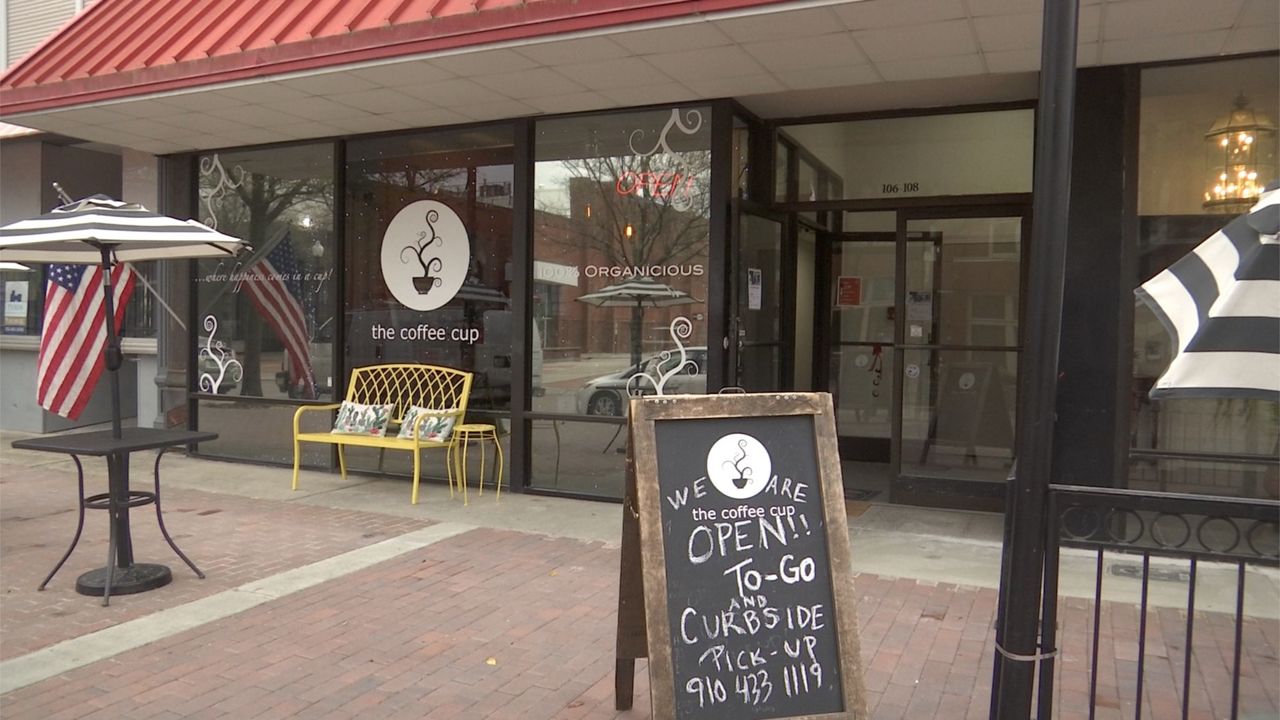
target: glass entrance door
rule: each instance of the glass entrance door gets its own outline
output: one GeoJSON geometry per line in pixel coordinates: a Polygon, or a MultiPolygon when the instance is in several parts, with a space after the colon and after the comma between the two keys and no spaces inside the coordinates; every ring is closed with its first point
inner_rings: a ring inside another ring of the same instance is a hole
{"type": "Polygon", "coordinates": [[[968,507],[991,506],[999,502],[1012,461],[1015,427],[1016,393],[1020,340],[1023,240],[1029,228],[1023,211],[993,214],[988,210],[965,217],[955,213],[910,213],[900,220],[900,238],[905,246],[905,282],[899,297],[900,379],[901,386],[898,480],[894,500],[935,504],[938,494],[969,497],[968,507]]]}
{"type": "Polygon", "coordinates": [[[783,224],[780,220],[744,211],[737,213],[738,222],[730,253],[730,281],[731,314],[730,335],[736,342],[730,341],[726,350],[730,370],[729,385],[740,387],[749,392],[765,392],[785,389],[783,382],[783,310],[791,305],[784,301],[784,293],[792,286],[784,280],[783,224]]]}
{"type": "Polygon", "coordinates": [[[897,257],[896,213],[865,213],[849,219],[851,225],[870,229],[823,234],[821,251],[828,260],[819,283],[819,296],[825,299],[817,321],[825,323],[819,340],[816,387],[831,393],[836,414],[836,426],[844,472],[845,496],[854,499],[887,499],[890,475],[891,445],[893,434],[895,375],[895,297],[897,257]]]}

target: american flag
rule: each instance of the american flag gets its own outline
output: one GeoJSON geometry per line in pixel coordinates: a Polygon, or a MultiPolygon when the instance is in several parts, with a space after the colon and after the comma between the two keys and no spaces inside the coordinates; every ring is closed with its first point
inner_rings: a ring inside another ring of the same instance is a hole
{"type": "Polygon", "coordinates": [[[307,397],[315,397],[314,373],[311,362],[309,338],[303,309],[299,302],[302,292],[300,269],[293,252],[291,236],[287,233],[267,256],[247,270],[244,285],[252,302],[270,325],[288,353],[290,377],[294,384],[301,382],[307,397]]]}
{"type": "MultiPolygon", "coordinates": [[[[73,265],[51,264],[47,266],[47,283],[42,332],[39,347],[37,377],[37,400],[40,406],[61,416],[77,419],[85,407],[104,368],[103,355],[107,339],[101,266],[92,265],[73,265]]],[[[135,274],[129,264],[116,264],[111,273],[116,328],[121,325],[127,303],[135,287],[135,274]]]]}

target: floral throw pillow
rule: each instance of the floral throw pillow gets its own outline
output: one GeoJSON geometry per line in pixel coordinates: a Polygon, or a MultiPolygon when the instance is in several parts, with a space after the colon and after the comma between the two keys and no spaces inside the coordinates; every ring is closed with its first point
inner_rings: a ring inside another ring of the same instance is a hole
{"type": "Polygon", "coordinates": [[[418,425],[419,441],[446,442],[451,434],[455,421],[454,410],[435,410],[416,406],[412,406],[403,418],[398,437],[412,439],[414,427],[420,415],[428,416],[418,425]]]}
{"type": "Polygon", "coordinates": [[[392,412],[393,404],[378,404],[368,405],[343,401],[338,411],[332,433],[343,434],[360,434],[380,437],[385,436],[392,412]]]}

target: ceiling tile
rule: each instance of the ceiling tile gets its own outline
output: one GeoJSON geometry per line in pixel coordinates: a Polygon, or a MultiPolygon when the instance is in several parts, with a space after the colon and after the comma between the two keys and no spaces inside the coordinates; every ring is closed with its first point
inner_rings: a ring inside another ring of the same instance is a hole
{"type": "Polygon", "coordinates": [[[241,130],[221,133],[219,134],[231,141],[227,145],[250,145],[263,144],[291,139],[285,136],[276,129],[258,128],[249,128],[241,130]]]}
{"type": "Polygon", "coordinates": [[[618,44],[604,37],[591,37],[589,38],[560,39],[523,45],[516,49],[518,53],[542,65],[557,65],[590,61],[608,60],[623,57],[631,53],[618,44]]]}
{"type": "Polygon", "coordinates": [[[307,98],[313,95],[295,88],[285,86],[278,82],[255,82],[251,84],[222,88],[217,92],[221,96],[240,103],[251,104],[278,102],[307,98]]]}
{"type": "Polygon", "coordinates": [[[621,106],[634,106],[682,101],[697,98],[696,92],[679,83],[666,83],[652,86],[601,91],[601,94],[621,106]]]}
{"type": "Polygon", "coordinates": [[[329,137],[344,134],[341,130],[331,125],[310,121],[277,126],[276,131],[293,139],[301,139],[329,137]]]}
{"type": "Polygon", "coordinates": [[[508,72],[529,67],[538,63],[512,50],[499,49],[481,51],[469,50],[446,55],[433,57],[430,62],[449,72],[462,77],[472,77],[480,75],[508,72]]]}
{"type": "Polygon", "coordinates": [[[170,122],[179,123],[192,134],[200,133],[207,134],[219,133],[225,130],[241,130],[250,128],[250,126],[206,113],[192,113],[176,118],[170,122]]]}
{"type": "Polygon", "coordinates": [[[378,86],[393,87],[422,84],[452,78],[455,74],[425,60],[414,60],[416,61],[388,63],[367,67],[352,69],[347,71],[378,86]]]}
{"type": "Polygon", "coordinates": [[[529,98],[526,102],[542,112],[547,113],[562,113],[588,111],[614,106],[614,103],[599,93],[592,92],[567,95],[529,98]]]}
{"type": "Polygon", "coordinates": [[[975,18],[973,24],[978,36],[979,43],[984,53],[1039,48],[1043,27],[1042,13],[1029,13],[1019,15],[1006,15],[975,18]]]}
{"type": "Polygon", "coordinates": [[[246,104],[246,101],[233,95],[220,92],[201,89],[184,93],[164,96],[162,99],[165,104],[180,108],[184,111],[202,111],[246,104]]]}
{"type": "Polygon", "coordinates": [[[854,33],[855,39],[873,62],[905,60],[934,57],[957,56],[975,53],[978,49],[967,21],[959,20],[902,28],[889,28],[871,31],[859,31],[854,33]]]}
{"type": "Polygon", "coordinates": [[[706,79],[760,74],[766,71],[754,59],[738,46],[727,46],[674,52],[644,57],[647,61],[676,80],[687,83],[691,78],[706,79]]]}
{"type": "Polygon", "coordinates": [[[866,0],[859,2],[837,6],[833,10],[848,29],[857,30],[909,25],[914,26],[926,23],[966,18],[966,11],[960,0],[896,0],[892,2],[886,2],[882,0],[866,0]]]}
{"type": "Polygon", "coordinates": [[[372,89],[353,93],[336,94],[329,97],[332,101],[358,108],[364,111],[377,115],[416,109],[424,104],[424,100],[387,88],[372,89]]]}
{"type": "Polygon", "coordinates": [[[1199,57],[1218,54],[1222,49],[1229,33],[1225,29],[1220,31],[1107,42],[1101,43],[1100,62],[1105,65],[1166,60],[1199,57]]]}
{"type": "Polygon", "coordinates": [[[1100,43],[1094,42],[1090,43],[1082,43],[1078,46],[1077,53],[1077,67],[1083,67],[1095,66],[1099,63],[1100,51],[1100,43]]]}
{"type": "Polygon", "coordinates": [[[76,121],[89,126],[99,125],[104,126],[121,126],[132,120],[130,116],[102,107],[86,107],[76,110],[76,121]]]}
{"type": "Polygon", "coordinates": [[[405,123],[409,127],[432,127],[456,124],[467,122],[471,119],[452,110],[438,108],[430,109],[425,108],[420,110],[392,113],[386,117],[405,123]]]}
{"type": "Polygon", "coordinates": [[[505,100],[500,102],[455,106],[450,108],[473,120],[486,120],[517,117],[539,114],[539,110],[531,105],[515,100],[505,100]]]}
{"type": "Polygon", "coordinates": [[[298,115],[259,105],[245,105],[206,111],[211,117],[218,117],[255,127],[269,127],[286,124],[297,123],[298,115]]]}
{"type": "Polygon", "coordinates": [[[538,67],[516,72],[481,76],[475,79],[476,82],[507,97],[520,99],[544,95],[565,95],[583,91],[583,87],[551,69],[543,67],[538,67]]]}
{"type": "Polygon", "coordinates": [[[745,96],[765,93],[778,92],[786,89],[776,78],[768,74],[760,74],[751,76],[700,78],[687,80],[684,84],[702,96],[708,98],[722,97],[745,96]]]}
{"type": "Polygon", "coordinates": [[[802,90],[874,83],[882,81],[880,77],[873,66],[866,64],[834,67],[797,69],[782,71],[777,71],[773,73],[785,87],[795,90],[802,90]]]}
{"type": "Polygon", "coordinates": [[[824,34],[841,27],[839,19],[829,8],[818,8],[788,11],[777,11],[766,7],[765,12],[739,17],[714,21],[714,25],[725,34],[739,43],[794,37],[803,37],[824,34]]]}
{"type": "Polygon", "coordinates": [[[646,55],[729,45],[733,41],[709,22],[697,22],[682,25],[674,25],[653,29],[628,32],[610,36],[613,40],[635,55],[646,55]]]}
{"type": "Polygon", "coordinates": [[[107,109],[112,110],[131,117],[153,119],[159,117],[171,116],[185,112],[181,107],[155,99],[143,99],[139,100],[127,100],[103,105],[107,109]]]}
{"type": "Polygon", "coordinates": [[[1127,0],[1122,2],[1110,2],[1106,7],[1103,35],[1103,41],[1199,33],[1230,28],[1241,9],[1243,0],[1214,0],[1210,3],[1203,0],[1127,0]]]}
{"type": "Polygon", "coordinates": [[[129,121],[126,131],[143,137],[161,139],[173,139],[190,133],[190,129],[179,125],[164,123],[144,118],[136,118],[129,121]]]}
{"type": "Polygon", "coordinates": [[[1027,49],[987,52],[983,53],[988,70],[993,73],[1001,73],[1035,71],[1039,70],[1040,60],[1040,50],[1036,49],[1027,49]]]}
{"type": "Polygon", "coordinates": [[[371,89],[378,87],[376,83],[353,74],[340,71],[330,71],[280,80],[277,84],[311,95],[325,96],[337,93],[353,92],[371,89]]]}
{"type": "Polygon", "coordinates": [[[670,82],[671,78],[641,58],[627,57],[605,62],[590,62],[559,66],[555,68],[561,74],[591,90],[605,90],[627,87],[650,86],[670,82]]]}
{"type": "Polygon", "coordinates": [[[442,106],[496,102],[508,99],[501,94],[482,86],[471,80],[459,78],[440,82],[399,88],[400,92],[423,99],[436,106],[442,106]]]}
{"type": "MultiPolygon", "coordinates": [[[[997,15],[1014,15],[1030,13],[1041,13],[1043,8],[1043,0],[965,0],[970,16],[976,18],[997,15]]],[[[1104,0],[1080,0],[1081,9],[1086,7],[1100,5],[1104,0]]]]}
{"type": "Polygon", "coordinates": [[[839,32],[803,38],[791,38],[746,44],[741,47],[771,72],[808,68],[866,64],[867,59],[849,33],[839,32]]]}
{"type": "Polygon", "coordinates": [[[407,124],[388,115],[369,115],[358,117],[338,119],[325,124],[331,124],[347,133],[357,134],[395,130],[408,128],[407,124]]]}
{"type": "Polygon", "coordinates": [[[1230,54],[1274,50],[1280,46],[1276,25],[1256,25],[1246,27],[1241,27],[1231,31],[1223,47],[1223,52],[1230,54]]]}
{"type": "Polygon", "coordinates": [[[1273,29],[1280,25],[1280,4],[1273,0],[1245,0],[1244,6],[1236,20],[1236,27],[1244,27],[1260,25],[1268,26],[1273,29]]]}
{"type": "Polygon", "coordinates": [[[962,56],[905,60],[877,63],[876,68],[885,79],[891,82],[898,81],[942,78],[982,74],[985,70],[981,59],[976,53],[962,56]]]}
{"type": "Polygon", "coordinates": [[[289,101],[268,103],[264,107],[296,116],[294,122],[299,118],[322,122],[327,122],[332,119],[358,116],[366,114],[363,110],[320,97],[308,97],[289,101]]]}

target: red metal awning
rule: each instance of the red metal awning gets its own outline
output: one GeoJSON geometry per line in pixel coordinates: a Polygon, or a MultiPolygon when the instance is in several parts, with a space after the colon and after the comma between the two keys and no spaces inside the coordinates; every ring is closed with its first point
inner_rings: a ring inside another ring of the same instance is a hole
{"type": "Polygon", "coordinates": [[[8,116],[152,93],[410,55],[625,25],[778,3],[778,0],[200,0],[101,0],[76,17],[0,78],[0,104],[8,116]]]}

